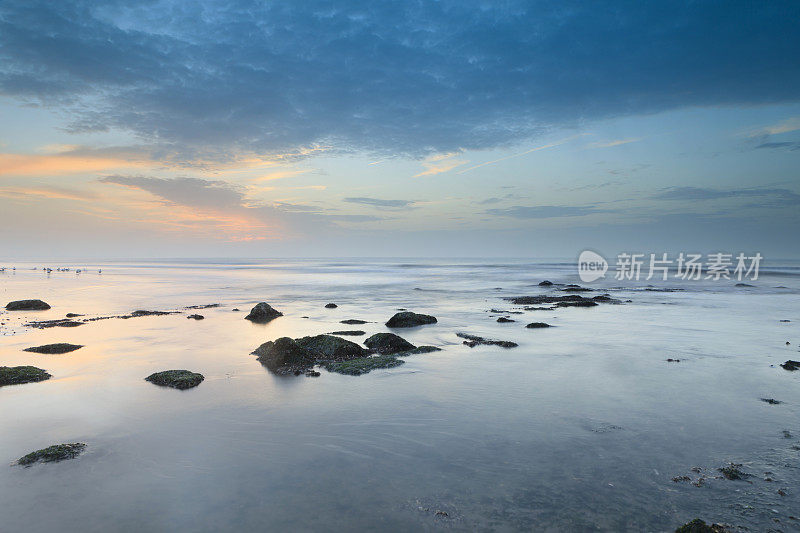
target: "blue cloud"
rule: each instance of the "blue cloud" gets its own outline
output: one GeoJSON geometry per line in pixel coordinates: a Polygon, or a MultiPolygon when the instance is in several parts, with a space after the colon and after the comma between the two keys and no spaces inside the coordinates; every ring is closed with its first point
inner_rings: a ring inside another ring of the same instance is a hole
{"type": "Polygon", "coordinates": [[[393,208],[397,209],[404,208],[411,208],[416,201],[400,200],[389,200],[364,197],[349,197],[342,200],[345,202],[366,205],[378,208],[393,208]]]}
{"type": "Polygon", "coordinates": [[[552,129],[615,116],[650,113],[690,106],[796,102],[800,94],[800,65],[795,58],[800,45],[800,4],[793,2],[622,2],[599,4],[571,1],[546,3],[514,0],[493,3],[458,0],[431,2],[263,2],[254,0],[113,2],[99,4],[82,0],[5,0],[0,7],[0,94],[48,105],[69,106],[74,130],[124,129],[179,150],[216,150],[218,158],[231,149],[288,152],[320,143],[340,149],[419,156],[432,151],[491,148],[515,143],[552,129]]]}
{"type": "Polygon", "coordinates": [[[769,206],[776,207],[800,205],[800,194],[788,189],[778,188],[751,188],[724,190],[693,187],[673,187],[661,191],[652,196],[653,199],[664,200],[698,201],[734,198],[761,198],[760,203],[749,203],[745,207],[765,207],[769,206]]]}
{"type": "Polygon", "coordinates": [[[523,219],[536,219],[583,216],[596,213],[607,212],[593,206],[515,206],[507,208],[490,209],[486,210],[487,214],[523,219]]]}

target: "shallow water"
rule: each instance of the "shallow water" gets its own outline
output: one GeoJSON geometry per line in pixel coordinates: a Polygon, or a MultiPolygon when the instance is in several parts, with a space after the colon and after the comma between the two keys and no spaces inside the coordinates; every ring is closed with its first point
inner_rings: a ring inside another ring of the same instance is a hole
{"type": "Polygon", "coordinates": [[[572,263],[503,261],[414,261],[404,260],[192,261],[43,265],[16,263],[17,270],[0,273],[0,299],[42,298],[53,306],[51,311],[0,313],[0,365],[35,364],[54,375],[49,381],[0,388],[0,462],[10,465],[24,453],[60,442],[87,442],[87,452],[75,460],[23,468],[8,465],[0,476],[1,531],[439,530],[668,531],[695,517],[758,530],[800,531],[800,448],[800,396],[800,372],[786,372],[777,364],[799,358],[800,272],[796,264],[769,265],[753,288],[734,287],[735,282],[658,282],[657,287],[684,289],[672,292],[648,291],[643,283],[609,281],[592,284],[629,303],[509,315],[518,322],[498,325],[488,309],[514,309],[503,297],[555,291],[535,286],[540,280],[577,283],[572,263]],[[408,357],[402,366],[354,377],[323,372],[319,378],[273,376],[249,353],[266,340],[358,328],[375,334],[398,307],[436,315],[440,323],[397,332],[413,343],[438,345],[444,351],[408,357]],[[68,312],[101,315],[124,314],[137,309],[168,310],[212,303],[223,306],[174,315],[96,321],[74,328],[31,329],[21,325],[28,319],[62,318],[68,312]],[[183,367],[206,375],[201,386],[185,392],[157,387],[143,380],[151,372],[183,367]],[[242,320],[251,306],[264,300],[286,314],[264,326],[242,320]],[[467,347],[454,334],[460,331],[519,343],[519,348],[467,347]],[[83,349],[63,355],[39,355],[21,349],[53,342],[84,344],[83,349]],[[743,481],[718,480],[718,467],[737,462],[752,476],[743,481]],[[90,267],[87,272],[41,272],[41,266],[90,267]],[[701,477],[707,476],[704,486],[672,482],[673,476],[701,477]],[[353,328],[338,321],[355,317],[372,322],[353,328]],[[524,329],[533,320],[558,326],[543,330],[524,329]],[[770,406],[759,398],[775,398],[785,403],[770,406]],[[203,321],[185,319],[191,312],[205,315],[203,321]]]}

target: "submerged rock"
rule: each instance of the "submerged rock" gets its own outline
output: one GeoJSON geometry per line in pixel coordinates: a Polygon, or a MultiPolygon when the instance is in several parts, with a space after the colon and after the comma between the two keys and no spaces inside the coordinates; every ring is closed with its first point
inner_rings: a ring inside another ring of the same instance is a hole
{"type": "Polygon", "coordinates": [[[272,341],[266,342],[251,353],[258,356],[258,360],[271,371],[281,374],[291,374],[298,370],[303,371],[307,370],[315,364],[315,358],[309,351],[302,347],[293,339],[286,337],[282,337],[272,341]]]}
{"type": "Polygon", "coordinates": [[[0,387],[8,385],[12,385],[43,381],[48,379],[52,376],[44,370],[33,366],[20,366],[12,367],[0,366],[0,387]]]}
{"type": "Polygon", "coordinates": [[[308,336],[294,340],[302,348],[309,351],[319,360],[345,360],[366,356],[366,350],[357,344],[345,339],[331,335],[324,335],[308,336]]]}
{"type": "Polygon", "coordinates": [[[730,530],[725,526],[718,524],[707,525],[702,519],[695,519],[675,529],[675,533],[728,533],[730,530]]]}
{"type": "Polygon", "coordinates": [[[340,323],[350,325],[360,325],[365,324],[368,322],[367,321],[356,319],[346,319],[348,320],[344,320],[340,321],[340,323]]]}
{"type": "Polygon", "coordinates": [[[516,322],[515,320],[504,317],[499,317],[497,320],[498,323],[511,323],[516,322]]]}
{"type": "Polygon", "coordinates": [[[182,390],[192,388],[198,386],[204,379],[204,375],[186,370],[169,370],[151,374],[145,380],[156,385],[174,388],[182,390]]]}
{"type": "Polygon", "coordinates": [[[62,354],[74,351],[83,347],[83,345],[77,345],[66,343],[54,343],[56,344],[51,344],[27,348],[23,351],[45,354],[62,354]]]}
{"type": "Polygon", "coordinates": [[[38,462],[46,463],[49,462],[57,462],[74,458],[81,454],[86,448],[86,443],[68,443],[49,446],[49,447],[32,452],[18,459],[17,464],[24,466],[30,466],[38,462]]]}
{"type": "Polygon", "coordinates": [[[774,405],[782,404],[784,402],[771,398],[761,398],[761,402],[762,401],[769,404],[774,405]]]}
{"type": "Polygon", "coordinates": [[[398,355],[406,356],[407,355],[413,355],[429,353],[433,352],[442,351],[442,349],[438,347],[434,346],[427,345],[423,345],[398,355]]]}
{"type": "Polygon", "coordinates": [[[391,328],[399,328],[412,327],[430,324],[437,323],[437,319],[430,315],[420,314],[408,311],[398,312],[387,321],[385,325],[391,328]]]}
{"type": "Polygon", "coordinates": [[[596,300],[591,298],[586,298],[579,295],[574,294],[570,295],[556,296],[547,295],[512,297],[506,298],[514,304],[523,305],[532,305],[553,304],[557,307],[590,307],[597,306],[598,302],[603,302],[607,300],[600,299],[596,300]]]}
{"type": "Polygon", "coordinates": [[[324,307],[329,309],[333,309],[338,307],[338,305],[334,303],[329,303],[324,306],[324,307]]]}
{"type": "Polygon", "coordinates": [[[780,365],[783,369],[791,371],[800,370],[800,361],[788,360],[786,362],[780,365]]]}
{"type": "Polygon", "coordinates": [[[202,320],[204,319],[204,316],[199,314],[197,314],[187,315],[187,319],[202,320]]]}
{"type": "Polygon", "coordinates": [[[537,285],[542,286],[552,286],[553,284],[554,283],[548,280],[544,280],[537,285]]]}
{"type": "Polygon", "coordinates": [[[252,308],[249,314],[244,318],[247,320],[258,323],[265,323],[284,315],[273,308],[268,304],[264,302],[260,302],[252,308]]]}
{"type": "Polygon", "coordinates": [[[6,310],[13,311],[47,310],[52,307],[42,300],[36,299],[31,299],[29,300],[22,300],[9,302],[5,307],[6,310]]]}
{"type": "Polygon", "coordinates": [[[83,325],[84,322],[75,321],[70,319],[56,319],[54,320],[33,321],[23,324],[27,327],[31,327],[39,329],[45,329],[55,327],[75,327],[83,325]]]}
{"type": "Polygon", "coordinates": [[[552,326],[546,323],[540,322],[533,322],[528,324],[524,327],[531,329],[546,328],[552,327],[552,326]]]}
{"type": "Polygon", "coordinates": [[[391,333],[376,333],[363,342],[371,351],[381,354],[394,354],[415,349],[414,345],[395,334],[391,333]]]}
{"type": "Polygon", "coordinates": [[[340,331],[336,331],[328,333],[330,335],[337,335],[342,336],[340,335],[349,336],[361,336],[366,334],[366,332],[361,330],[344,330],[340,331]]]}
{"type": "Polygon", "coordinates": [[[66,316],[66,318],[73,318],[83,316],[82,314],[72,313],[68,313],[64,316],[66,316]]]}
{"type": "Polygon", "coordinates": [[[177,311],[168,311],[146,310],[137,310],[128,315],[119,317],[124,319],[131,318],[147,316],[161,316],[173,314],[177,314],[177,311]]]}
{"type": "Polygon", "coordinates": [[[726,479],[731,480],[740,480],[750,476],[739,468],[742,464],[733,463],[729,463],[728,465],[718,469],[726,479]]]}
{"type": "Polygon", "coordinates": [[[518,347],[518,344],[510,341],[490,340],[479,336],[462,333],[456,333],[457,336],[464,339],[463,344],[472,348],[479,345],[494,345],[506,348],[518,347]]]}
{"type": "Polygon", "coordinates": [[[354,358],[346,361],[333,361],[322,364],[328,371],[343,374],[356,376],[364,374],[376,369],[385,368],[392,368],[403,364],[406,362],[391,355],[377,355],[377,356],[354,358]]]}

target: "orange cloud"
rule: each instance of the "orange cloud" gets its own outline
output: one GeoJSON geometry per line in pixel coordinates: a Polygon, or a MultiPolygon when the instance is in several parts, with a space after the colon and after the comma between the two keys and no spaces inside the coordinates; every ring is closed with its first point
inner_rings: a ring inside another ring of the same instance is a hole
{"type": "Polygon", "coordinates": [[[58,175],[104,171],[115,169],[145,166],[145,162],[111,157],[97,157],[61,154],[45,155],[39,155],[4,153],[0,153],[0,176],[12,175],[17,176],[58,175]]]}
{"type": "Polygon", "coordinates": [[[95,199],[95,195],[87,192],[45,187],[39,188],[11,187],[2,187],[0,190],[0,197],[11,198],[19,198],[34,197],[50,199],[62,199],[78,201],[89,201],[95,199]]]}

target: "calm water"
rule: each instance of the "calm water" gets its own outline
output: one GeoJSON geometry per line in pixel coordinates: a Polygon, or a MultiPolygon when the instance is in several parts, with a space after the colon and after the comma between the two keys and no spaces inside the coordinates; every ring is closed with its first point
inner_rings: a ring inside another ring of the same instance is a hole
{"type": "Polygon", "coordinates": [[[659,286],[685,289],[673,292],[646,291],[644,283],[598,282],[628,304],[527,312],[511,324],[497,324],[489,308],[512,309],[502,296],[541,294],[538,281],[577,282],[572,263],[405,261],[144,262],[34,265],[103,268],[103,274],[31,271],[32,264],[16,263],[17,270],[0,273],[1,302],[38,297],[53,305],[47,312],[0,313],[0,365],[35,364],[54,375],[50,381],[0,388],[0,461],[6,465],[30,451],[60,442],[87,442],[87,453],[74,460],[25,468],[0,465],[0,531],[302,531],[399,530],[669,531],[694,517],[761,530],[800,531],[800,372],[787,372],[776,365],[800,357],[800,270],[796,264],[768,265],[753,288],[734,288],[734,282],[662,282],[659,286]],[[413,343],[438,345],[444,351],[409,357],[403,366],[356,377],[327,373],[318,378],[273,376],[249,353],[263,341],[348,329],[340,319],[364,318],[367,335],[381,331],[397,307],[437,315],[439,324],[398,332],[413,343]],[[63,318],[67,311],[92,315],[125,314],[137,309],[166,310],[213,303],[222,307],[202,310],[204,321],[186,320],[185,314],[92,322],[76,328],[28,329],[21,325],[27,319],[63,318]],[[182,367],[207,376],[200,386],[187,392],[161,388],[142,380],[151,372],[182,367]],[[267,301],[286,315],[266,325],[251,324],[242,317],[258,301],[267,301]],[[465,347],[455,335],[457,330],[519,343],[519,348],[465,347]],[[54,342],[85,344],[83,349],[62,356],[25,353],[22,348],[54,342]],[[737,462],[753,476],[742,482],[716,479],[716,468],[737,462]],[[700,476],[694,466],[710,477],[702,487],[671,481],[676,475],[700,476]],[[543,331],[523,328],[531,320],[558,326],[543,331]],[[785,403],[770,406],[759,398],[775,398],[785,403]]]}

